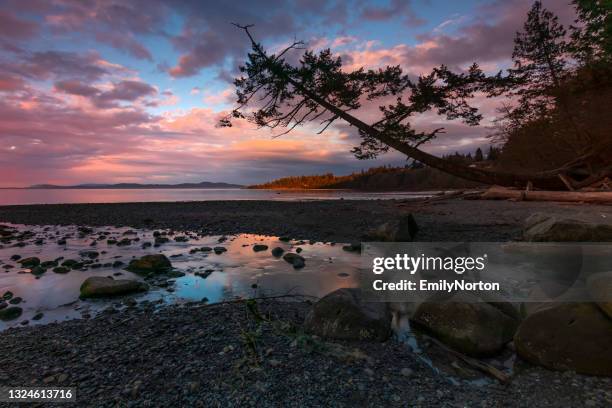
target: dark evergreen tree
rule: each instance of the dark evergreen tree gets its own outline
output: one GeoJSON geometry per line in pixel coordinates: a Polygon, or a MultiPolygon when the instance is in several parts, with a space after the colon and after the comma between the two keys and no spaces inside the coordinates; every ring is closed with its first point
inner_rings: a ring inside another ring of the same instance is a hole
{"type": "Polygon", "coordinates": [[[564,95],[559,95],[562,80],[566,74],[566,62],[565,57],[569,49],[566,40],[566,30],[558,21],[558,17],[543,7],[541,1],[536,1],[529,12],[523,27],[523,31],[516,34],[513,54],[514,68],[509,70],[511,76],[515,81],[509,94],[519,97],[517,107],[510,111],[509,119],[513,120],[520,119],[522,123],[538,118],[546,117],[550,110],[557,104],[564,105],[564,95]]]}
{"type": "Polygon", "coordinates": [[[609,64],[612,60],[612,0],[572,0],[578,15],[576,22],[577,26],[571,26],[571,38],[570,49],[574,57],[583,65],[600,64],[609,64]]]}
{"type": "Polygon", "coordinates": [[[498,159],[500,151],[499,150],[499,149],[494,146],[491,145],[489,148],[487,155],[487,160],[492,161],[494,161],[498,159]]]}
{"type": "Polygon", "coordinates": [[[483,161],[484,159],[482,150],[479,146],[476,151],[474,157],[474,161],[479,162],[483,161]]]}

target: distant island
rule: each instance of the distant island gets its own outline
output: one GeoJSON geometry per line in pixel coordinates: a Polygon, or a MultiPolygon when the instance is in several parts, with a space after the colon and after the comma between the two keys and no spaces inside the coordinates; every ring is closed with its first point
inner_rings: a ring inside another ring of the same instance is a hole
{"type": "Polygon", "coordinates": [[[129,183],[107,184],[82,184],[67,186],[44,184],[33,185],[25,189],[197,189],[242,188],[242,185],[233,184],[218,182],[209,182],[205,181],[198,183],[163,184],[149,184],[129,183]]]}

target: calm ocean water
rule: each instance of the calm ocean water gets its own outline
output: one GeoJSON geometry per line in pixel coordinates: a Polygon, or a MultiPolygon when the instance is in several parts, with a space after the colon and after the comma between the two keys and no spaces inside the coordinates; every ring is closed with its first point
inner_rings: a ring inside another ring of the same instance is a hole
{"type": "Polygon", "coordinates": [[[435,192],[365,192],[344,190],[271,190],[231,189],[30,189],[0,189],[0,205],[47,204],[70,203],[106,203],[129,202],[151,202],[200,201],[235,200],[258,200],[291,201],[341,199],[351,199],[355,200],[368,199],[404,199],[428,197],[437,193],[435,192]]]}

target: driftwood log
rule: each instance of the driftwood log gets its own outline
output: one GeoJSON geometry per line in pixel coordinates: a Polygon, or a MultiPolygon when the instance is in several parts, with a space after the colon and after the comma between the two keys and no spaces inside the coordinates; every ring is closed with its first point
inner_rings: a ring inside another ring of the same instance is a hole
{"type": "Polygon", "coordinates": [[[598,204],[612,204],[612,192],[594,192],[572,191],[533,191],[510,189],[498,186],[494,186],[485,191],[481,196],[482,199],[513,199],[519,201],[546,201],[569,202],[591,203],[598,204]]]}

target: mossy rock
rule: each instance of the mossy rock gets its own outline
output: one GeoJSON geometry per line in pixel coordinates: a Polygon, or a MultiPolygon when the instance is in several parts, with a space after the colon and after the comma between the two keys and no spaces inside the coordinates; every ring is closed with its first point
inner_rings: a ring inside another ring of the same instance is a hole
{"type": "Polygon", "coordinates": [[[524,359],[534,364],[540,365],[553,370],[568,370],[583,374],[594,375],[612,376],[612,320],[596,305],[592,303],[568,303],[544,309],[530,315],[521,324],[515,336],[514,341],[518,354],[524,359]]]}
{"type": "Polygon", "coordinates": [[[159,273],[163,273],[168,271],[173,267],[170,261],[164,254],[153,254],[151,255],[146,255],[138,259],[132,260],[129,264],[126,270],[139,274],[159,273]]]}
{"type": "Polygon", "coordinates": [[[509,303],[497,300],[493,302],[487,302],[472,294],[458,293],[443,300],[439,299],[422,303],[417,309],[411,320],[427,332],[455,350],[471,356],[480,357],[492,356],[500,352],[508,342],[512,340],[520,322],[519,312],[509,303]]]}
{"type": "Polygon", "coordinates": [[[21,316],[22,312],[23,311],[21,307],[13,306],[9,307],[7,307],[3,309],[0,309],[0,320],[5,321],[13,320],[16,319],[21,316]]]}
{"type": "Polygon", "coordinates": [[[107,277],[90,277],[84,281],[80,288],[80,298],[109,297],[122,295],[139,292],[147,291],[149,286],[145,283],[139,281],[122,279],[121,280],[117,280],[107,277]]]}

